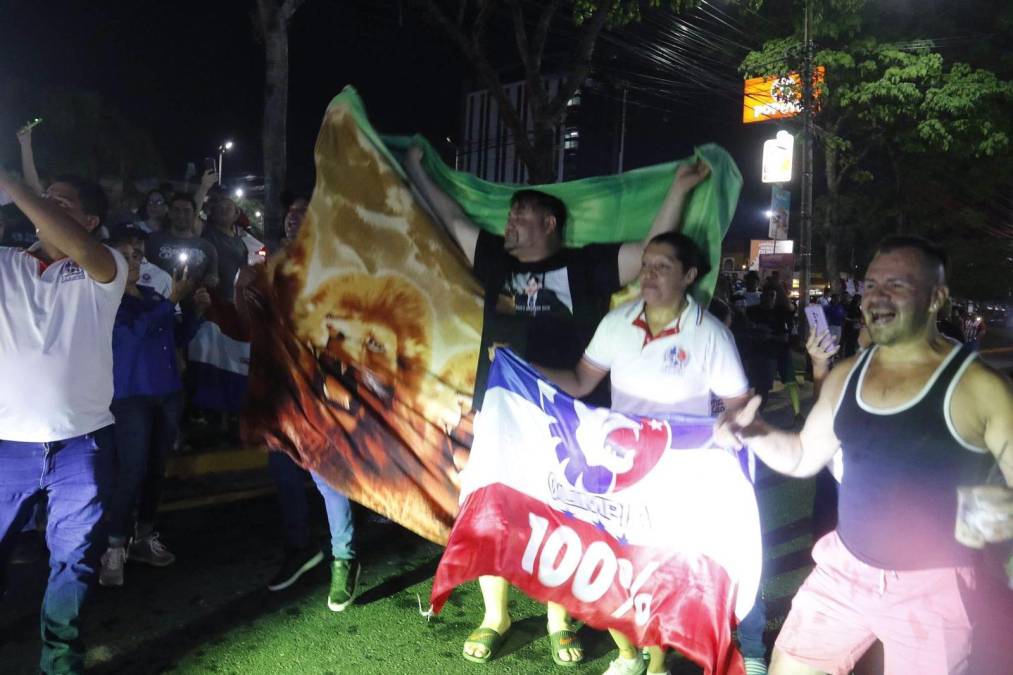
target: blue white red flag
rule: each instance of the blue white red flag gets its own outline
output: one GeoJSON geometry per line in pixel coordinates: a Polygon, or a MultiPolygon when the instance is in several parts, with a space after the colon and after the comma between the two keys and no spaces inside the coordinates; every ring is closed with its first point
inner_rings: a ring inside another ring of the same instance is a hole
{"type": "Polygon", "coordinates": [[[187,379],[192,385],[191,403],[198,408],[231,412],[237,412],[241,410],[247,387],[251,347],[248,327],[233,303],[225,302],[212,293],[212,304],[198,324],[195,332],[187,347],[188,363],[187,379]]]}
{"type": "Polygon", "coordinates": [[[435,577],[431,601],[438,612],[455,586],[483,575],[503,576],[535,600],[558,602],[591,627],[619,629],[641,645],[664,645],[676,649],[712,674],[744,673],[743,662],[731,639],[734,626],[750,611],[756,597],[762,561],[761,536],[754,490],[739,454],[712,446],[713,418],[679,416],[644,418],[586,405],[559,391],[508,350],[499,350],[493,363],[483,407],[476,421],[473,449],[462,475],[461,509],[435,577]]]}

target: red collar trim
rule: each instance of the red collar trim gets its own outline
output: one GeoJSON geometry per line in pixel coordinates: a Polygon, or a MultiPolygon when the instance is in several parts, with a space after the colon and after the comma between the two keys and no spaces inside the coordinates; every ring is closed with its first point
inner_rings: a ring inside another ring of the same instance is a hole
{"type": "Polygon", "coordinates": [[[642,349],[648,345],[652,341],[666,337],[679,334],[681,327],[681,320],[683,311],[676,320],[675,326],[666,328],[656,335],[653,334],[646,320],[646,305],[644,305],[637,317],[633,320],[632,325],[641,329],[644,331],[644,337],[642,345],[642,349]]]}
{"type": "Polygon", "coordinates": [[[39,266],[38,271],[39,275],[45,272],[48,267],[61,261],[67,258],[66,256],[50,261],[48,261],[39,256],[34,250],[26,249],[24,252],[37,260],[39,266]]]}

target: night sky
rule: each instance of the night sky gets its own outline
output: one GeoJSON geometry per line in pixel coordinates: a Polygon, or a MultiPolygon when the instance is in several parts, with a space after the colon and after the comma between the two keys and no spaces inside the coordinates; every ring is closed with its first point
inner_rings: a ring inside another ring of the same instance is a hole
{"type": "MultiPolygon", "coordinates": [[[[106,0],[99,2],[4,0],[0,30],[0,79],[14,77],[54,86],[97,91],[136,125],[149,128],[169,172],[180,176],[187,161],[198,163],[228,137],[237,147],[226,161],[227,177],[261,172],[259,126],[262,113],[263,54],[251,27],[252,0],[183,1],[165,2],[106,0]]],[[[445,136],[460,137],[462,99],[473,73],[450,42],[416,15],[392,2],[308,0],[292,21],[289,132],[290,181],[298,190],[312,187],[312,149],[322,114],[329,100],[349,83],[363,96],[373,124],[383,133],[422,133],[438,144],[445,136]]],[[[741,102],[701,92],[695,104],[630,101],[625,165],[628,169],[689,155],[693,145],[715,140],[735,155],[746,181],[732,237],[763,236],[767,227],[762,214],[770,190],[759,183],[760,144],[777,130],[769,125],[741,125],[741,102]]],[[[9,118],[0,102],[1,157],[17,151],[13,133],[26,120],[9,118]]]]}

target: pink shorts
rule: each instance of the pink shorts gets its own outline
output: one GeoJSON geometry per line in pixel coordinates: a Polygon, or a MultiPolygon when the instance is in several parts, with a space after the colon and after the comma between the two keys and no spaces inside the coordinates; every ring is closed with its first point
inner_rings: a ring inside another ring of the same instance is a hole
{"type": "Polygon", "coordinates": [[[971,568],[945,568],[911,571],[881,570],[861,562],[846,549],[834,531],[818,540],[812,555],[817,565],[793,599],[791,610],[776,641],[775,648],[795,660],[833,675],[847,675],[864,652],[878,639],[884,644],[885,675],[917,674],[922,675],[967,673],[973,628],[959,590],[974,587],[975,580],[971,568]]]}

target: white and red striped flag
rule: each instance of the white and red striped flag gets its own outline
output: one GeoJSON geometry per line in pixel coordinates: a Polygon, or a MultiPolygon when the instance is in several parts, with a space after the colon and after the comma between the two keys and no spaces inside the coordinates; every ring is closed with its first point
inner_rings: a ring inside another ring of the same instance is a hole
{"type": "Polygon", "coordinates": [[[462,476],[461,508],[434,580],[432,606],[438,612],[455,586],[483,575],[503,576],[535,600],[560,602],[575,617],[598,629],[617,628],[641,645],[665,645],[678,650],[712,674],[743,673],[743,663],[731,639],[733,626],[749,612],[756,596],[762,561],[761,538],[755,495],[742,456],[711,446],[713,419],[690,417],[641,418],[588,406],[560,392],[509,351],[499,350],[492,366],[483,408],[477,419],[471,455],[462,476]]]}

